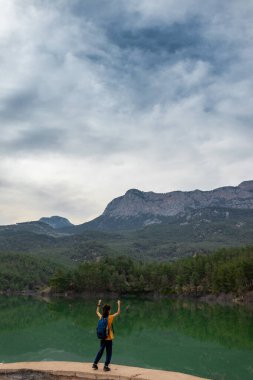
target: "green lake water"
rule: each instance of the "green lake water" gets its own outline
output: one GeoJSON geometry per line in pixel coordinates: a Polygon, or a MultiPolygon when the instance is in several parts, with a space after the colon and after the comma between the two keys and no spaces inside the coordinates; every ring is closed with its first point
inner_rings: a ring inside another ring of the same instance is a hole
{"type": "MultiPolygon", "coordinates": [[[[130,299],[122,299],[122,313],[114,323],[115,335],[112,363],[183,372],[201,376],[216,380],[248,380],[253,379],[253,311],[241,306],[232,306],[210,305],[198,302],[171,300],[154,301],[130,299]]],[[[99,342],[96,336],[97,318],[95,314],[96,300],[73,299],[75,300],[57,299],[44,300],[31,297],[14,297],[0,296],[0,362],[33,361],[51,360],[92,362],[97,351],[99,342]]],[[[116,302],[111,301],[115,312],[117,307],[116,302]]]]}

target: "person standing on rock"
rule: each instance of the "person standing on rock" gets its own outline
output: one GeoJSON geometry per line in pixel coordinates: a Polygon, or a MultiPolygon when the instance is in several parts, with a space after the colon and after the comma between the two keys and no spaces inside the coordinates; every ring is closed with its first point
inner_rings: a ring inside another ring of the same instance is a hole
{"type": "Polygon", "coordinates": [[[114,338],[113,327],[113,322],[114,318],[120,314],[120,300],[117,301],[118,309],[116,313],[111,315],[110,313],[111,309],[110,305],[106,304],[103,307],[102,316],[99,310],[100,310],[101,300],[99,300],[97,306],[96,313],[99,319],[97,330],[97,334],[100,341],[100,348],[97,354],[93,364],[92,368],[96,370],[98,369],[98,363],[102,356],[105,348],[106,350],[106,358],[104,366],[104,371],[110,371],[109,365],[111,360],[112,354],[112,342],[114,338]]]}

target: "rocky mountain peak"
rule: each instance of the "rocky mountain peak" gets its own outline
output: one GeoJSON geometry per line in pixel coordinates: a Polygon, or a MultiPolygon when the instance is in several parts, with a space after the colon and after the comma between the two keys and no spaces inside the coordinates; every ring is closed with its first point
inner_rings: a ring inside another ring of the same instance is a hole
{"type": "Polygon", "coordinates": [[[253,191],[253,180],[248,180],[250,181],[244,181],[241,183],[240,184],[238,187],[241,189],[248,191],[253,191]]]}
{"type": "Polygon", "coordinates": [[[59,216],[52,216],[50,217],[43,217],[38,221],[45,223],[49,225],[53,228],[56,229],[68,227],[73,226],[73,224],[67,219],[63,217],[59,216]]]}
{"type": "Polygon", "coordinates": [[[144,215],[155,216],[173,216],[186,211],[188,209],[195,210],[208,207],[240,208],[247,209],[253,209],[253,181],[243,181],[239,186],[227,186],[208,191],[202,191],[198,190],[190,191],[176,191],[165,193],[144,192],[137,189],[131,189],[126,192],[124,196],[119,197],[110,202],[104,211],[103,216],[117,218],[121,217],[126,218],[144,215]]]}
{"type": "Polygon", "coordinates": [[[125,194],[125,196],[141,196],[143,193],[144,192],[137,189],[133,188],[134,189],[129,189],[125,194]]]}

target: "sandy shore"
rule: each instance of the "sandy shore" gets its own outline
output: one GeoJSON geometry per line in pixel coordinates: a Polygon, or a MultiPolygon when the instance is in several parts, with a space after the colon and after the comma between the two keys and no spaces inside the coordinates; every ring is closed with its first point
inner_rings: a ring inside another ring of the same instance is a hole
{"type": "Polygon", "coordinates": [[[101,364],[99,369],[96,371],[91,368],[91,363],[65,362],[32,362],[0,364],[0,379],[3,380],[11,379],[20,380],[51,380],[55,379],[64,380],[89,380],[93,379],[114,380],[129,380],[131,379],[144,380],[199,380],[203,378],[175,372],[148,369],[118,365],[111,365],[111,372],[103,372],[103,365],[101,364]]]}

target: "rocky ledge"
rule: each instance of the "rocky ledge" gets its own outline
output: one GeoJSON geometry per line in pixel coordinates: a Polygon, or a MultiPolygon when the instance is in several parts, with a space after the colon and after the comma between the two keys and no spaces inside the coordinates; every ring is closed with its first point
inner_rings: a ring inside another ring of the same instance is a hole
{"type": "Polygon", "coordinates": [[[200,379],[205,380],[205,379],[198,377],[180,373],[167,371],[146,369],[142,368],[117,365],[111,365],[111,372],[107,373],[103,372],[101,364],[100,368],[96,371],[91,369],[91,363],[63,362],[25,362],[23,363],[16,363],[0,364],[0,380],[62,380],[89,380],[93,379],[100,380],[129,380],[133,379],[142,380],[195,380],[200,379]]]}

